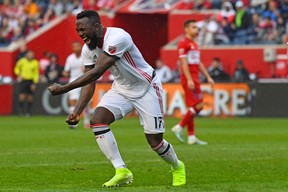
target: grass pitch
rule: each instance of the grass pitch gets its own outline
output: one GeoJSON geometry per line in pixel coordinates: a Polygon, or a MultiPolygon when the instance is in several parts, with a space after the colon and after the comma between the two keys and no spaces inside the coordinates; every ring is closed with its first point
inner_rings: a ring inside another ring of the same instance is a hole
{"type": "Polygon", "coordinates": [[[171,186],[172,177],[168,167],[149,147],[143,135],[143,131],[136,118],[129,118],[113,124],[112,129],[118,142],[119,149],[128,166],[134,175],[134,182],[131,186],[118,188],[106,189],[101,188],[102,184],[114,175],[114,170],[97,147],[92,131],[79,127],[75,130],[69,130],[64,122],[65,117],[34,117],[30,118],[20,117],[0,117],[0,191],[59,191],[63,192],[78,191],[84,192],[97,191],[175,191],[179,192],[184,191],[224,191],[262,191],[288,191],[288,119],[263,119],[241,118],[223,119],[199,118],[196,121],[198,137],[209,142],[209,146],[189,146],[185,144],[180,144],[176,139],[170,129],[178,120],[166,117],[166,127],[168,127],[165,138],[172,143],[180,159],[185,162],[187,173],[187,186],[176,188],[171,186]]]}

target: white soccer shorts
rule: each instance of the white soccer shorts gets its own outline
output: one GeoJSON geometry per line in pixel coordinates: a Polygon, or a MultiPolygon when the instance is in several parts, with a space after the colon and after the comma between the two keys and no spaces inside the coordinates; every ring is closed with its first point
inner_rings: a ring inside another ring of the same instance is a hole
{"type": "Polygon", "coordinates": [[[81,88],[78,88],[74,89],[68,92],[69,100],[78,100],[80,96],[81,90],[81,88]]]}
{"type": "Polygon", "coordinates": [[[116,120],[122,119],[130,113],[135,109],[139,117],[141,125],[142,125],[146,134],[151,134],[164,133],[165,129],[163,109],[163,91],[161,83],[152,83],[150,87],[146,94],[142,97],[138,99],[134,100],[129,100],[112,89],[103,95],[100,101],[96,107],[103,107],[107,109],[113,113],[116,120]]]}

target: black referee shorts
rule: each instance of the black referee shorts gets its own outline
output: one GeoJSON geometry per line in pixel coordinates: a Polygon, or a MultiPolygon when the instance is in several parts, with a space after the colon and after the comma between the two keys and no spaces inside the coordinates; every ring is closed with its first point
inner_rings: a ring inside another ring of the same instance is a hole
{"type": "Polygon", "coordinates": [[[22,80],[19,85],[19,93],[22,94],[28,94],[32,95],[34,94],[32,90],[31,91],[31,86],[33,83],[33,81],[31,80],[22,80]]]}

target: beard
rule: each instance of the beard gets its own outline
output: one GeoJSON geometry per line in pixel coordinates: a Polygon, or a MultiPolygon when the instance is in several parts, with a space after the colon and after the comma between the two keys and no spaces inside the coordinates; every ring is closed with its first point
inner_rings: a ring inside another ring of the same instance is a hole
{"type": "Polygon", "coordinates": [[[90,38],[90,43],[88,44],[87,45],[90,50],[92,50],[96,49],[97,46],[99,41],[97,35],[96,34],[92,34],[94,35],[90,35],[92,36],[88,38],[90,38]]]}

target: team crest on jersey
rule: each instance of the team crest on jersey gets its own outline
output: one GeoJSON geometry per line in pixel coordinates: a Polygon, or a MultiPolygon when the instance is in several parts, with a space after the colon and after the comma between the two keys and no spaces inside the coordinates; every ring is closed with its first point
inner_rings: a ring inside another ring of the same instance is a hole
{"type": "Polygon", "coordinates": [[[96,60],[97,59],[97,55],[94,55],[93,59],[96,60]]]}
{"type": "Polygon", "coordinates": [[[109,53],[114,54],[115,53],[117,48],[114,46],[109,46],[108,49],[109,53]]]}

